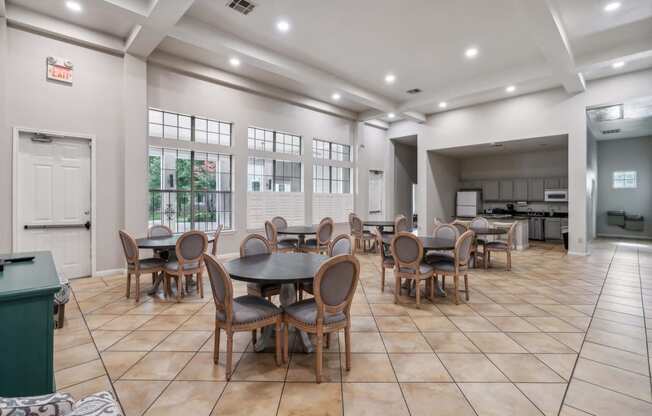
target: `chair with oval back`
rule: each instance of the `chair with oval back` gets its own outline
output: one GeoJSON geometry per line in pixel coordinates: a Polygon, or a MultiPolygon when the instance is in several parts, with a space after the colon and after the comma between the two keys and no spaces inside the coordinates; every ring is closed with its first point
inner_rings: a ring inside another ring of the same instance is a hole
{"type": "MultiPolygon", "coordinates": [[[[271,221],[276,228],[278,235],[278,231],[288,228],[287,220],[283,217],[279,216],[276,216],[271,219],[271,221]]],[[[277,237],[279,241],[286,241],[294,245],[294,246],[298,246],[298,240],[296,237],[286,236],[277,237]]]]}
{"type": "MultiPolygon", "coordinates": [[[[490,237],[486,236],[485,238],[480,238],[476,237],[473,244],[472,249],[473,266],[475,267],[479,258],[484,260],[484,246],[490,237]],[[478,250],[481,246],[483,249],[482,251],[478,250]]],[[[470,222],[468,227],[470,230],[483,229],[487,229],[491,227],[491,226],[487,218],[481,217],[474,217],[470,222]]]]}
{"type": "MultiPolygon", "coordinates": [[[[466,300],[469,301],[468,278],[468,267],[471,256],[471,250],[475,234],[472,230],[467,230],[456,241],[453,259],[442,259],[433,263],[435,284],[438,284],[438,276],[442,275],[443,280],[447,276],[453,276],[454,282],[454,300],[456,305],[459,304],[459,277],[463,272],[466,300]]],[[[442,286],[445,291],[444,281],[442,286]]]]}
{"type": "Polygon", "coordinates": [[[316,237],[311,239],[306,240],[304,248],[307,252],[321,253],[325,252],[330,244],[334,228],[333,220],[326,218],[320,222],[317,228],[316,233],[316,237]]]}
{"type": "Polygon", "coordinates": [[[278,240],[277,228],[274,223],[270,221],[265,221],[265,231],[267,239],[273,251],[278,252],[284,252],[293,251],[297,246],[290,240],[278,240]]]}
{"type": "MultiPolygon", "coordinates": [[[[158,238],[169,237],[173,235],[173,230],[169,227],[163,224],[156,224],[149,227],[147,231],[147,238],[158,238]]],[[[172,257],[170,251],[166,250],[161,250],[155,249],[153,251],[155,257],[159,257],[165,260],[168,260],[172,257]]]]}
{"type": "MultiPolygon", "coordinates": [[[[272,247],[266,238],[258,234],[249,234],[242,242],[240,246],[240,258],[256,255],[273,253],[272,247]]],[[[269,299],[270,301],[272,296],[280,294],[281,285],[277,284],[262,285],[258,283],[249,282],[247,285],[247,293],[250,295],[269,299]]]]}
{"type": "Polygon", "coordinates": [[[410,230],[408,219],[402,214],[400,214],[395,218],[394,225],[394,233],[397,234],[401,232],[409,232],[410,230]]]}
{"type": "Polygon", "coordinates": [[[464,224],[456,220],[451,223],[458,231],[459,233],[459,235],[461,235],[468,230],[468,227],[464,224]]]}
{"type": "MultiPolygon", "coordinates": [[[[341,234],[334,238],[330,243],[327,250],[327,254],[329,257],[333,257],[344,254],[350,255],[354,255],[353,249],[353,245],[349,236],[345,234],[341,234]]],[[[314,295],[313,282],[303,282],[299,284],[299,300],[303,300],[303,291],[314,295]]]]}
{"type": "Polygon", "coordinates": [[[127,276],[126,297],[130,298],[131,278],[134,274],[136,286],[136,294],[135,299],[137,303],[140,298],[140,278],[141,274],[151,273],[154,280],[155,275],[162,271],[165,264],[165,260],[158,258],[139,259],[139,250],[136,242],[125,230],[119,230],[119,236],[122,244],[125,257],[127,264],[127,276]]]}
{"type": "MultiPolygon", "coordinates": [[[[390,247],[395,264],[395,284],[394,303],[398,304],[402,279],[414,281],[416,294],[416,307],[420,309],[420,283],[423,279],[427,282],[432,280],[433,274],[433,268],[423,261],[423,254],[424,250],[421,242],[414,234],[407,232],[400,232],[393,237],[390,247]]],[[[426,284],[430,291],[430,297],[434,299],[434,287],[430,284],[426,284]]]]}
{"type": "MultiPolygon", "coordinates": [[[[457,228],[450,224],[441,224],[435,228],[432,235],[435,238],[450,240],[455,241],[459,238],[460,234],[457,228]]],[[[426,255],[426,262],[431,264],[441,259],[451,259],[454,255],[452,251],[448,250],[430,250],[426,255]]]]}
{"type": "Polygon", "coordinates": [[[276,331],[276,364],[281,365],[281,333],[282,311],[268,300],[256,296],[246,295],[233,298],[233,288],[230,276],[221,263],[213,256],[205,254],[203,258],[207,269],[216,309],[213,360],[216,365],[219,361],[220,339],[221,328],[225,331],[227,336],[226,375],[227,382],[231,378],[233,347],[233,334],[237,332],[252,331],[271,325],[275,325],[276,331]]]}
{"type": "Polygon", "coordinates": [[[485,269],[490,266],[491,256],[491,252],[506,252],[506,270],[509,271],[511,270],[511,252],[514,247],[514,235],[518,222],[513,222],[509,228],[506,241],[498,240],[485,243],[484,251],[483,256],[483,264],[485,269]]]}
{"type": "Polygon", "coordinates": [[[378,249],[380,258],[381,276],[381,292],[384,292],[385,283],[386,269],[392,269],[395,267],[395,263],[389,247],[383,242],[382,233],[379,227],[376,227],[376,231],[374,235],[378,249]]]}
{"type": "Polygon", "coordinates": [[[177,302],[184,294],[184,290],[183,279],[187,280],[193,275],[197,275],[197,288],[202,299],[203,297],[203,255],[206,251],[208,247],[208,240],[206,234],[201,231],[187,231],[181,235],[177,241],[175,251],[177,260],[166,263],[164,270],[167,291],[171,292],[170,279],[174,278],[176,282],[177,294],[176,293],[177,302]]]}
{"type": "Polygon", "coordinates": [[[211,253],[213,256],[217,256],[218,241],[220,236],[223,229],[223,225],[221,224],[220,223],[214,233],[214,239],[212,244],[211,253]]]}
{"type": "Polygon", "coordinates": [[[350,217],[350,231],[351,235],[354,239],[355,244],[354,249],[362,248],[364,252],[367,248],[367,242],[371,243],[375,241],[375,236],[370,232],[364,229],[362,220],[356,215],[352,214],[350,217]]]}
{"type": "Polygon", "coordinates": [[[315,340],[316,344],[315,365],[316,382],[320,384],[322,372],[324,335],[344,330],[345,340],[345,367],[348,372],[351,367],[351,341],[350,336],[351,322],[350,309],[357,285],[360,271],[360,264],[354,255],[338,255],[322,263],[314,279],[314,298],[297,302],[285,308],[284,320],[286,324],[284,330],[284,349],[283,353],[284,361],[288,361],[288,348],[289,324],[303,331],[316,334],[315,340]]]}

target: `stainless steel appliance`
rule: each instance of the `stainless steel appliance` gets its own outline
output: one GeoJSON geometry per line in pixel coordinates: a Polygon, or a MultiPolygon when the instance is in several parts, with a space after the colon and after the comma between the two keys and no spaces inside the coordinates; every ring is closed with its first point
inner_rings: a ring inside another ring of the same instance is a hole
{"type": "Polygon", "coordinates": [[[543,241],[545,238],[545,220],[543,217],[543,213],[535,212],[528,213],[529,217],[528,224],[528,236],[530,240],[538,240],[543,241]]]}
{"type": "Polygon", "coordinates": [[[458,191],[456,198],[456,217],[474,217],[481,213],[482,208],[481,203],[481,191],[458,191]]]}
{"type": "Polygon", "coordinates": [[[549,202],[568,202],[568,193],[567,189],[548,189],[544,191],[544,201],[549,202]]]}

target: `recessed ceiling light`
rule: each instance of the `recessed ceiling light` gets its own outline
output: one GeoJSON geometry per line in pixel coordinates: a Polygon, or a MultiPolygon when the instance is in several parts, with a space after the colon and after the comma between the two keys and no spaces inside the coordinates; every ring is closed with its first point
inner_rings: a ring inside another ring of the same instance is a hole
{"type": "Polygon", "coordinates": [[[445,108],[447,107],[447,103],[443,101],[439,103],[439,107],[441,108],[445,108]]]}
{"type": "Polygon", "coordinates": [[[81,12],[82,9],[81,4],[75,1],[67,1],[66,3],[66,7],[70,10],[74,11],[75,12],[81,12]]]}
{"type": "Polygon", "coordinates": [[[278,21],[276,26],[279,31],[284,33],[289,31],[290,29],[290,25],[288,21],[284,20],[279,20],[281,21],[278,21]]]}
{"type": "Polygon", "coordinates": [[[395,118],[395,114],[391,112],[387,114],[388,118],[392,119],[395,118]]]}
{"type": "Polygon", "coordinates": [[[475,58],[478,54],[479,50],[475,47],[471,47],[467,49],[466,48],[465,55],[468,58],[475,58]]]}
{"type": "Polygon", "coordinates": [[[340,100],[341,96],[339,93],[334,93],[332,94],[332,98],[335,102],[336,101],[340,100]]]}
{"type": "Polygon", "coordinates": [[[234,67],[239,67],[241,62],[240,61],[238,58],[234,57],[233,57],[229,59],[229,61],[230,65],[234,67]]]}
{"type": "Polygon", "coordinates": [[[505,88],[506,92],[511,93],[515,91],[516,89],[517,88],[513,85],[511,85],[505,88]]]}
{"type": "Polygon", "coordinates": [[[396,78],[396,76],[395,75],[390,73],[385,76],[385,81],[387,84],[391,84],[395,82],[396,78]]]}
{"type": "Polygon", "coordinates": [[[609,12],[615,11],[621,7],[621,3],[619,2],[612,2],[607,4],[606,4],[604,8],[604,11],[609,12]]]}
{"type": "Polygon", "coordinates": [[[621,68],[626,65],[624,61],[619,61],[614,63],[613,62],[612,67],[615,69],[621,68]]]}

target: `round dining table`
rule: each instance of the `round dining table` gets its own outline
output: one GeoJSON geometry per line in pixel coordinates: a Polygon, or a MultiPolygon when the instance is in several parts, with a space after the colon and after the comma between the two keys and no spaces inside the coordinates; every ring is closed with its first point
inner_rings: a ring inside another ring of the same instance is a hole
{"type": "MultiPolygon", "coordinates": [[[[424,250],[453,250],[455,247],[455,240],[431,237],[432,236],[417,236],[423,246],[424,250]]],[[[387,235],[382,235],[383,244],[390,245],[394,235],[391,234],[387,235]]]]}
{"type": "Polygon", "coordinates": [[[487,228],[480,228],[472,227],[474,228],[469,228],[477,235],[475,236],[484,235],[503,235],[508,233],[509,232],[508,228],[499,227],[487,228]]]}
{"type": "Polygon", "coordinates": [[[290,226],[277,230],[277,234],[282,235],[292,235],[297,237],[298,242],[297,249],[300,250],[305,244],[305,239],[306,235],[316,235],[317,231],[317,226],[313,225],[305,225],[303,226],[290,226]]]}
{"type": "Polygon", "coordinates": [[[390,232],[385,230],[390,227],[393,233],[395,225],[394,221],[380,220],[366,220],[368,221],[363,221],[363,226],[374,227],[376,227],[380,229],[381,233],[390,232]]]}
{"type": "MultiPolygon", "coordinates": [[[[310,253],[270,253],[237,258],[224,263],[224,267],[233,280],[262,284],[281,284],[280,302],[283,307],[289,306],[296,301],[296,288],[298,283],[312,281],[321,265],[329,257],[318,254],[310,253]]],[[[262,351],[267,347],[275,344],[271,342],[274,331],[273,326],[268,326],[263,331],[261,339],[255,346],[257,353],[262,351]]],[[[314,350],[313,346],[305,332],[299,332],[305,352],[310,353],[314,350]]]]}

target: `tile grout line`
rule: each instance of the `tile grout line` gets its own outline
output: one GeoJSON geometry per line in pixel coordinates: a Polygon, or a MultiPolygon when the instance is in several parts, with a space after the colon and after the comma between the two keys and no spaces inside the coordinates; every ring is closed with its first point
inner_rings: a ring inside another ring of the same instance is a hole
{"type": "Polygon", "coordinates": [[[641,275],[640,258],[640,247],[637,251],[637,266],[639,281],[640,289],[641,305],[643,317],[643,325],[645,340],[646,354],[648,362],[648,373],[650,384],[650,392],[652,398],[652,374],[650,374],[651,363],[650,346],[648,337],[647,326],[646,311],[645,300],[643,294],[643,279],[641,275]]]}

